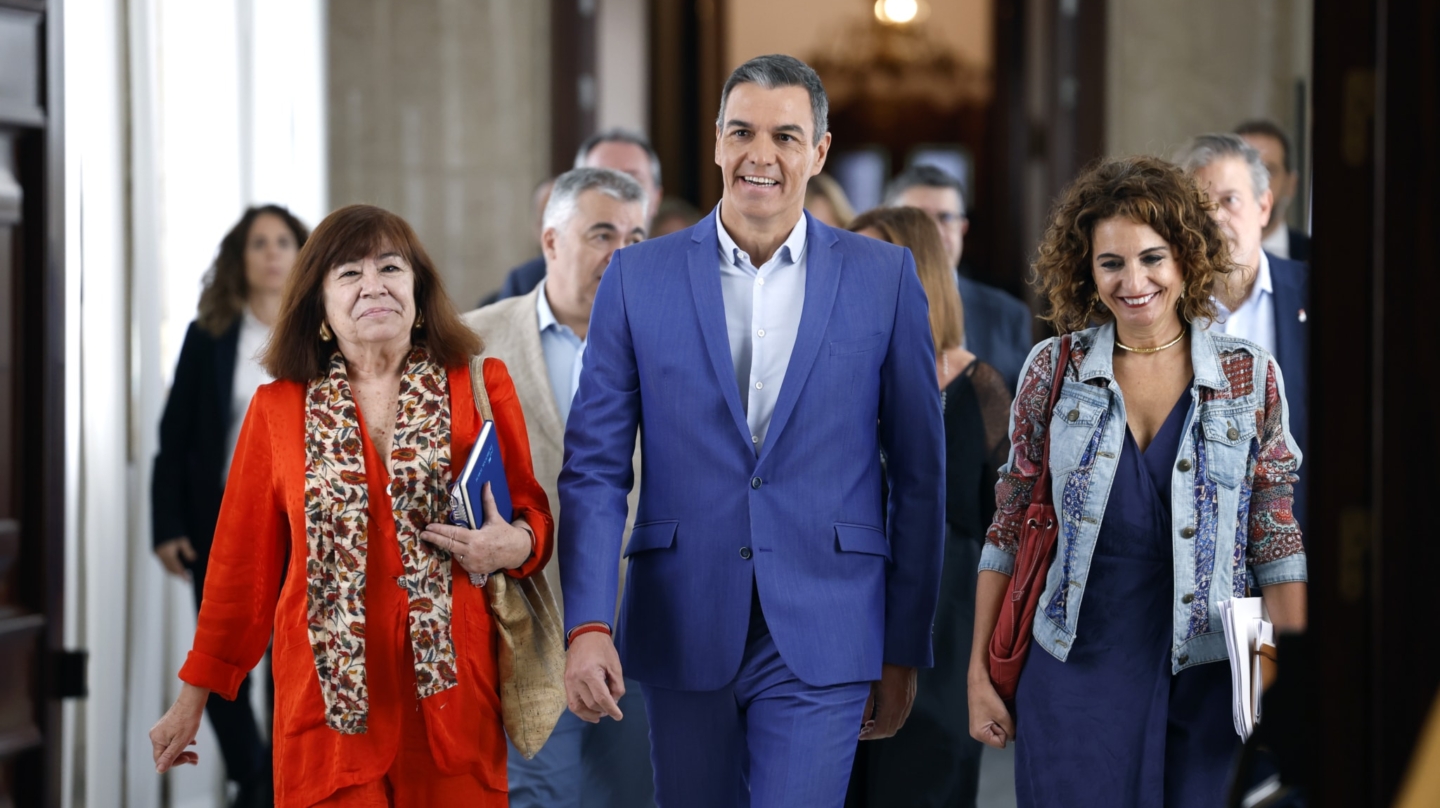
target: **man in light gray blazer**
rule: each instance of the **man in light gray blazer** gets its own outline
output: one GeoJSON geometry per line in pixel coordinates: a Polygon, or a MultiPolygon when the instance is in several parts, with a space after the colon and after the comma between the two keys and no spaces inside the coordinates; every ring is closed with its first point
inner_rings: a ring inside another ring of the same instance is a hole
{"type": "MultiPolygon", "coordinates": [[[[463,316],[468,325],[483,337],[485,355],[502,359],[509,370],[525,415],[535,475],[545,489],[558,524],[557,482],[563,463],[564,432],[583,359],[591,309],[600,280],[615,250],[645,239],[648,216],[648,196],[631,176],[608,169],[578,168],[556,179],[543,216],[542,248],[546,264],[546,278],[530,293],[500,301],[463,316]]],[[[644,706],[637,686],[620,702],[626,720],[587,724],[567,709],[543,750],[527,762],[512,745],[508,762],[511,807],[582,808],[603,808],[653,805],[653,779],[644,706]]],[[[560,600],[558,553],[543,572],[560,600]]],[[[633,520],[638,484],[631,492],[630,513],[633,520]]]]}

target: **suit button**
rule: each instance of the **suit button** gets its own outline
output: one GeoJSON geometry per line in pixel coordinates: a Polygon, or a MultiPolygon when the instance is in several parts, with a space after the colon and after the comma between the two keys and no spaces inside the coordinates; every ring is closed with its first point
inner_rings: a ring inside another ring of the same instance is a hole
{"type": "Polygon", "coordinates": [[[746,547],[740,547],[739,554],[742,559],[749,560],[752,556],[752,552],[750,548],[746,547]]]}
{"type": "Polygon", "coordinates": [[[1189,459],[1181,459],[1177,465],[1178,469],[1182,472],[1187,472],[1191,470],[1192,464],[1189,459]]]}
{"type": "Polygon", "coordinates": [[[1186,593],[1181,599],[1183,604],[1189,604],[1193,602],[1194,598],[1193,593],[1186,593]]]}
{"type": "Polygon", "coordinates": [[[1227,438],[1233,441],[1238,439],[1240,434],[1237,428],[1232,427],[1227,430],[1227,438]]]}
{"type": "Polygon", "coordinates": [[[752,478],[751,483],[752,489],[759,489],[762,485],[762,479],[757,476],[752,478]]]}
{"type": "Polygon", "coordinates": [[[1066,417],[1069,422],[1074,422],[1078,420],[1080,416],[1080,411],[1077,409],[1072,409],[1067,413],[1066,417]]]}
{"type": "Polygon", "coordinates": [[[1189,539],[1194,537],[1196,531],[1193,527],[1187,526],[1181,530],[1181,536],[1184,538],[1189,539]]]}

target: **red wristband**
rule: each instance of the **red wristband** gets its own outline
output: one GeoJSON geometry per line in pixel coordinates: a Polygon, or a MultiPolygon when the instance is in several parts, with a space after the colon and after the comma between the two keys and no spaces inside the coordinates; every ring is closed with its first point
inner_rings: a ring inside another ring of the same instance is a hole
{"type": "Polygon", "coordinates": [[[568,637],[568,641],[573,643],[575,639],[584,634],[594,632],[602,632],[609,636],[613,636],[611,630],[607,625],[600,623],[594,623],[580,626],[572,630],[568,637]]]}

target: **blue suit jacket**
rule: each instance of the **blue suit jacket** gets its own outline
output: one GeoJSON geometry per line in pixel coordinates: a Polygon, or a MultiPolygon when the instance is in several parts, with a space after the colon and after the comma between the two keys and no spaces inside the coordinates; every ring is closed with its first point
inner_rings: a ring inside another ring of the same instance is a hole
{"type": "MultiPolygon", "coordinates": [[[[1291,432],[1303,454],[1308,448],[1308,389],[1309,333],[1308,315],[1303,314],[1309,304],[1309,266],[1299,261],[1283,259],[1267,253],[1270,264],[1274,300],[1276,339],[1276,359],[1283,375],[1285,394],[1289,407],[1291,432]]],[[[1308,471],[1303,462],[1299,479],[1295,489],[1294,513],[1302,529],[1306,528],[1308,471]]]]}
{"type": "Polygon", "coordinates": [[[714,690],[731,682],[744,654],[754,590],[780,655],[801,681],[817,686],[879,679],[882,662],[928,667],[943,545],[944,439],[927,303],[909,251],[808,220],[805,299],[796,341],[763,448],[757,459],[733,371],[720,281],[715,212],[694,227],[616,252],[599,287],[591,318],[583,369],[566,433],[565,464],[559,480],[562,522],[559,547],[566,626],[613,619],[618,559],[637,427],[642,441],[643,474],[635,527],[626,549],[630,564],[616,639],[627,676],[651,685],[678,690],[714,690]],[[882,473],[889,485],[888,505],[882,505],[882,473]]]}
{"type": "Polygon", "coordinates": [[[1023,369],[1024,362],[1035,342],[1033,335],[1033,317],[1027,305],[1000,289],[974,280],[957,274],[964,315],[966,348],[999,371],[1013,396],[1023,369]]]}

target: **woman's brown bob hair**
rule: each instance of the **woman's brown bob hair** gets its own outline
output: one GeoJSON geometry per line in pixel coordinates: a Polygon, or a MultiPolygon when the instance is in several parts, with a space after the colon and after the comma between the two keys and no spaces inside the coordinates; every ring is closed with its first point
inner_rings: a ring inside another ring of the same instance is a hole
{"type": "Polygon", "coordinates": [[[1088,167],[1068,188],[1054,208],[1033,267],[1035,288],[1049,301],[1050,311],[1043,316],[1063,333],[1083,329],[1093,320],[1107,322],[1114,316],[1100,301],[1093,277],[1093,235],[1096,224],[1119,215],[1150,227],[1167,242],[1184,280],[1184,291],[1176,306],[1182,321],[1215,320],[1218,314],[1211,296],[1215,286],[1233,267],[1226,238],[1209,213],[1213,206],[1188,174],[1172,164],[1157,158],[1143,156],[1099,161],[1088,167]]]}
{"type": "Polygon", "coordinates": [[[462,322],[445,291],[440,276],[411,227],[401,217],[373,205],[349,205],[333,212],[316,227],[298,256],[287,284],[274,333],[260,361],[273,377],[305,383],[324,374],[336,344],[320,339],[320,327],[325,317],[322,285],[328,272],[337,266],[392,250],[405,258],[414,273],[414,296],[420,328],[413,332],[412,342],[424,342],[432,360],[447,368],[463,365],[483,348],[479,336],[462,322]]]}
{"type": "Polygon", "coordinates": [[[954,268],[949,265],[937,226],[925,212],[913,207],[874,208],[854,219],[848,228],[853,232],[871,229],[879,233],[884,241],[910,249],[915,260],[917,273],[928,299],[932,338],[937,354],[959,346],[963,341],[964,328],[962,303],[955,281],[954,268]]]}

